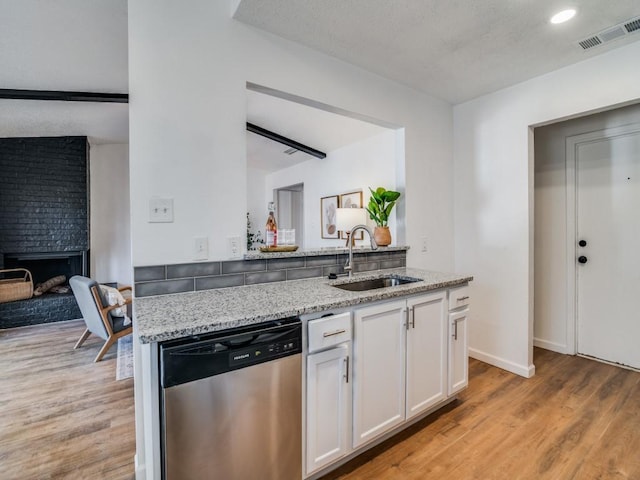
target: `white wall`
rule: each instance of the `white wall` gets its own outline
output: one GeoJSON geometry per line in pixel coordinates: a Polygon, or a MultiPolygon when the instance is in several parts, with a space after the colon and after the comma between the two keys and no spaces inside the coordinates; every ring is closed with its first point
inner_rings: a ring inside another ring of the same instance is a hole
{"type": "Polygon", "coordinates": [[[535,279],[534,284],[534,345],[564,353],[571,353],[574,349],[568,342],[568,303],[573,300],[568,298],[567,285],[567,245],[569,240],[567,236],[566,195],[566,141],[567,137],[640,122],[640,105],[634,105],[535,129],[535,227],[534,260],[535,279]]]}
{"type": "MultiPolygon", "coordinates": [[[[300,183],[304,183],[304,247],[310,248],[344,246],[345,239],[321,239],[320,210],[320,198],[362,190],[364,206],[368,202],[370,195],[368,187],[376,188],[382,186],[389,190],[396,190],[396,142],[402,142],[402,132],[389,130],[380,134],[327,153],[327,157],[321,160],[313,159],[267,175],[265,193],[269,202],[273,190],[300,183]]],[[[396,244],[395,209],[389,224],[394,246],[396,244]]],[[[369,238],[357,242],[357,244],[369,245],[369,238]]],[[[376,226],[373,222],[369,221],[370,226],[376,226]]]]}
{"type": "MultiPolygon", "coordinates": [[[[266,177],[269,172],[258,168],[251,167],[247,167],[247,210],[251,223],[251,232],[255,233],[259,230],[264,237],[264,227],[268,213],[267,208],[265,188],[266,177]]],[[[243,236],[243,245],[246,243],[243,236]]]]}
{"type": "Polygon", "coordinates": [[[533,164],[533,134],[529,127],[640,99],[640,41],[593,58],[459,105],[454,108],[455,271],[473,273],[473,320],[470,324],[470,355],[524,376],[533,375],[533,164]]]}
{"type": "Polygon", "coordinates": [[[129,4],[130,155],[133,256],[134,266],[193,261],[193,237],[209,237],[211,259],[226,258],[226,236],[238,235],[244,238],[246,226],[246,109],[245,90],[247,81],[297,95],[405,128],[406,186],[402,185],[404,202],[398,211],[406,211],[406,243],[416,246],[423,235],[430,239],[430,252],[421,254],[416,247],[409,251],[408,263],[413,266],[441,270],[453,269],[452,153],[452,109],[448,104],[330,57],[234,21],[229,17],[229,5],[223,1],[193,0],[188,7],[173,1],[131,0],[129,4]],[[175,223],[148,224],[148,199],[154,195],[174,198],[175,223]]]}
{"type": "Polygon", "coordinates": [[[131,240],[130,223],[128,144],[102,144],[90,146],[90,264],[91,277],[100,282],[117,282],[127,285],[132,285],[131,240]]]}

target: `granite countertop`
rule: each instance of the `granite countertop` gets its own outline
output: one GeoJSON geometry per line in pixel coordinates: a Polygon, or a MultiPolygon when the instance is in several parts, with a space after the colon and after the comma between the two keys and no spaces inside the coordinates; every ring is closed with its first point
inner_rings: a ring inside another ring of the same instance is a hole
{"type": "Polygon", "coordinates": [[[460,285],[472,280],[473,276],[428,271],[409,268],[399,268],[353,275],[352,281],[395,275],[417,278],[422,281],[397,286],[359,292],[341,290],[331,285],[348,282],[347,276],[336,279],[318,278],[235,287],[134,299],[134,305],[137,336],[142,343],[158,342],[286,317],[312,313],[413,294],[460,285]]]}
{"type": "MultiPolygon", "coordinates": [[[[279,258],[302,257],[307,257],[342,254],[348,254],[350,248],[346,247],[327,247],[325,248],[298,250],[291,252],[269,252],[251,251],[244,254],[243,259],[245,260],[268,259],[279,258]]],[[[358,246],[353,248],[353,254],[373,252],[377,253],[403,251],[409,250],[409,246],[393,246],[379,247],[375,250],[367,246],[358,246]]]]}

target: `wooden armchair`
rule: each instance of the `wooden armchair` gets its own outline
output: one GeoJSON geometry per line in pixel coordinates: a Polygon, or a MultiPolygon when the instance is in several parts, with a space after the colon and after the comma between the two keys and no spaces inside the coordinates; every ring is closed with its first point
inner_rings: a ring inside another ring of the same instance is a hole
{"type": "MultiPolygon", "coordinates": [[[[97,282],[89,278],[81,276],[73,276],[69,282],[79,307],[86,325],[86,329],[74,347],[75,349],[79,348],[88,337],[92,333],[106,341],[93,362],[98,362],[115,342],[119,338],[132,333],[132,324],[124,325],[125,317],[119,317],[112,315],[112,310],[119,308],[124,308],[132,302],[131,298],[127,299],[124,306],[118,305],[108,306],[97,282]]],[[[131,290],[131,286],[117,289],[121,291],[131,290]]]]}

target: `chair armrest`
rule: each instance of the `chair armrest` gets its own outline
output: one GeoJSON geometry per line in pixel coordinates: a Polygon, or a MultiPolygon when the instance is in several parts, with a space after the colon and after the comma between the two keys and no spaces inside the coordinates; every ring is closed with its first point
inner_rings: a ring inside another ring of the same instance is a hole
{"type": "Polygon", "coordinates": [[[104,312],[108,312],[117,308],[119,308],[123,307],[132,303],[132,299],[131,298],[127,298],[125,301],[125,303],[121,305],[118,305],[118,304],[105,307],[102,309],[104,312]]]}
{"type": "Polygon", "coordinates": [[[132,291],[132,286],[122,286],[124,287],[119,287],[117,290],[121,292],[128,290],[132,291]]]}

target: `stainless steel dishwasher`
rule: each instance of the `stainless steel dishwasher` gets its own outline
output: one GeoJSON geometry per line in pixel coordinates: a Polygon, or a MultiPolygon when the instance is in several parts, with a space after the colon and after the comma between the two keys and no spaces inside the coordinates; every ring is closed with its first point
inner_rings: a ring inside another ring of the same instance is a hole
{"type": "Polygon", "coordinates": [[[297,317],[164,343],[160,344],[162,454],[164,479],[171,480],[208,479],[237,480],[298,480],[302,478],[301,323],[297,317]]]}

